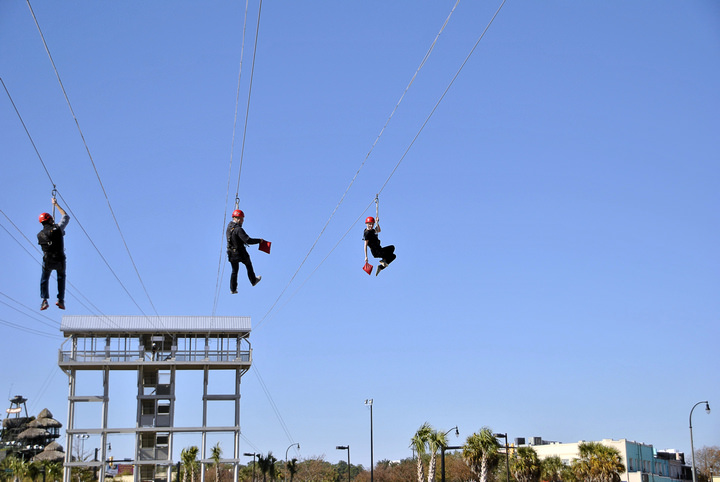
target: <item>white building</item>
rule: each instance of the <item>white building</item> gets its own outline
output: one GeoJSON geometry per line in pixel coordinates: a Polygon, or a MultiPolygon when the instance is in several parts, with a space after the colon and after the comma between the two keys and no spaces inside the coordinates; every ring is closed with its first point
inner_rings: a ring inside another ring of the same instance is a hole
{"type": "MultiPolygon", "coordinates": [[[[618,440],[604,439],[598,442],[617,449],[627,470],[621,474],[621,482],[678,482],[692,480],[691,470],[689,466],[685,464],[683,453],[672,450],[657,451],[653,446],[623,439],[618,440]]],[[[532,437],[529,444],[525,444],[525,439],[516,439],[516,445],[532,447],[541,459],[553,456],[559,457],[566,466],[579,457],[579,444],[586,441],[571,443],[547,442],[538,437],[532,437]]]]}

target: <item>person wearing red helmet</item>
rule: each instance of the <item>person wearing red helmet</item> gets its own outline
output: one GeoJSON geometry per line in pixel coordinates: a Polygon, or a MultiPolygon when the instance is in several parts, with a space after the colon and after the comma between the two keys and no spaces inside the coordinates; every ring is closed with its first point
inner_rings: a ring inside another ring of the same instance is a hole
{"type": "Polygon", "coordinates": [[[42,301],[40,310],[44,310],[48,308],[49,288],[49,280],[51,272],[55,269],[57,279],[58,289],[58,293],[56,305],[61,309],[65,309],[64,301],[66,277],[66,257],[64,251],[64,240],[65,228],[69,222],[70,218],[64,210],[57,204],[57,200],[53,197],[52,202],[62,216],[59,224],[55,224],[52,216],[48,213],[43,213],[39,215],[39,222],[43,224],[43,228],[38,234],[38,243],[41,247],[43,251],[43,258],[40,288],[42,301]]]}
{"type": "Polygon", "coordinates": [[[246,249],[246,245],[258,244],[265,241],[260,238],[250,238],[242,227],[244,220],[244,214],[241,210],[237,209],[232,212],[232,220],[229,224],[226,231],[228,259],[232,268],[230,279],[230,287],[232,295],[237,293],[237,280],[239,269],[239,264],[243,263],[246,267],[249,280],[254,287],[261,280],[262,276],[256,276],[254,272],[250,257],[246,249]]]}
{"type": "Polygon", "coordinates": [[[365,262],[367,265],[368,261],[368,246],[374,258],[381,258],[376,271],[376,276],[394,260],[396,259],[396,255],[394,254],[395,248],[393,244],[385,247],[381,246],[380,241],[377,235],[381,230],[379,223],[379,218],[377,223],[372,216],[367,217],[365,222],[366,226],[363,237],[364,242],[365,262]]]}

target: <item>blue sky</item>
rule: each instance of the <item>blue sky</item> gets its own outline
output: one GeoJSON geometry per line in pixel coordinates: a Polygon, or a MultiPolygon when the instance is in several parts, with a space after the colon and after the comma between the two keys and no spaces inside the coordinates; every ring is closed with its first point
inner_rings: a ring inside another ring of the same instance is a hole
{"type": "MultiPolygon", "coordinates": [[[[218,282],[221,286],[216,315],[252,316],[255,367],[242,380],[243,451],[283,453],[296,441],[302,457],[321,455],[334,462],[346,456],[334,446],[350,444],[353,463],[369,464],[369,411],[363,400],[374,398],[375,460],[407,458],[410,437],[425,420],[443,431],[459,425],[461,442],[485,424],[514,438],[535,436],[566,442],[618,437],[689,452],[688,414],[694,402],[709,399],[714,413],[694,412],[695,447],[720,444],[720,389],[717,353],[720,276],[718,195],[720,110],[720,7],[713,1],[508,1],[424,128],[420,129],[501,2],[461,2],[306,263],[299,267],[367,155],[455,2],[270,2],[263,3],[238,195],[249,235],[273,241],[272,255],[250,250],[261,283],[253,288],[241,277],[240,294],[230,296],[222,233],[236,192],[258,4],[250,0],[234,153],[230,162],[245,2],[36,1],[31,2],[122,232],[154,306],[160,315],[211,315],[218,282]],[[396,246],[398,260],[378,277],[363,274],[362,217],[380,189],[381,241],[396,246]],[[287,428],[286,434],[261,386],[263,381],[287,428]]],[[[105,315],[153,313],[131,263],[26,2],[11,0],[0,3],[0,73],[63,199],[75,215],[66,233],[69,281],[105,315]],[[118,282],[80,228],[78,220],[122,282],[118,282]]],[[[38,312],[39,257],[18,231],[34,241],[39,213],[50,209],[51,184],[5,92],[0,97],[0,210],[2,265],[0,319],[55,335],[48,337],[3,326],[1,388],[29,397],[31,411],[49,407],[64,424],[67,393],[66,376],[56,368],[61,311],[38,312]]],[[[91,314],[69,294],[66,314],[91,314]]]]}

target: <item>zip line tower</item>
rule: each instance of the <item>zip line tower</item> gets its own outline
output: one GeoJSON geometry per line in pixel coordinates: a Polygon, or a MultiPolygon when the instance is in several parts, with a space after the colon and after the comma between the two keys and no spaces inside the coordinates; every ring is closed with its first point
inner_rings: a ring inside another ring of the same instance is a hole
{"type": "Polygon", "coordinates": [[[116,473],[118,460],[113,460],[111,440],[115,443],[117,456],[127,455],[121,463],[133,466],[134,481],[170,482],[173,466],[180,463],[180,447],[173,442],[183,435],[200,439],[199,450],[201,482],[205,482],[205,467],[214,462],[210,457],[212,439],[224,436],[233,439],[232,450],[224,446],[221,463],[233,465],[234,481],[238,481],[238,468],[240,453],[240,380],[252,364],[250,317],[174,316],[63,316],[61,330],[66,338],[59,351],[58,365],[68,376],[69,385],[66,451],[64,466],[64,480],[72,480],[73,469],[90,468],[96,472],[100,481],[116,473]],[[198,408],[194,424],[176,426],[176,399],[180,394],[198,408]],[[111,381],[122,374],[118,371],[136,372],[137,385],[113,386],[112,392],[126,395],[122,400],[111,400],[111,381]],[[177,386],[180,371],[194,371],[197,378],[202,378],[202,387],[177,386]],[[133,410],[128,401],[135,405],[135,424],[116,425],[110,414],[125,413],[133,410]],[[116,437],[132,438],[132,455],[118,453],[116,437]],[[209,393],[209,379],[223,371],[225,383],[221,390],[214,383],[211,388],[223,393],[209,393]],[[209,425],[207,417],[228,410],[228,406],[233,407],[219,425],[209,425]],[[80,375],[85,375],[92,383],[78,385],[80,375]],[[94,449],[94,458],[91,452],[85,453],[86,446],[94,449]]]}

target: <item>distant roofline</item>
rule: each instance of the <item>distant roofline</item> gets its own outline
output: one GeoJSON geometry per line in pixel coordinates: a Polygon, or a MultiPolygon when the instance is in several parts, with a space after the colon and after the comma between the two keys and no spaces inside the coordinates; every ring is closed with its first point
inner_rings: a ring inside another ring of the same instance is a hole
{"type": "Polygon", "coordinates": [[[84,334],[160,334],[164,333],[177,334],[236,334],[249,333],[251,329],[251,320],[249,316],[117,316],[83,315],[67,315],[62,318],[60,329],[65,336],[84,334]]]}

